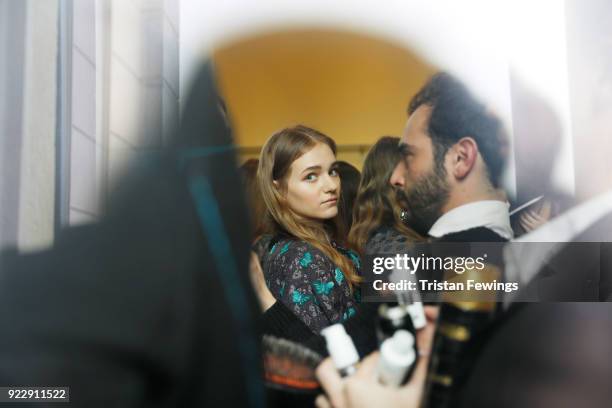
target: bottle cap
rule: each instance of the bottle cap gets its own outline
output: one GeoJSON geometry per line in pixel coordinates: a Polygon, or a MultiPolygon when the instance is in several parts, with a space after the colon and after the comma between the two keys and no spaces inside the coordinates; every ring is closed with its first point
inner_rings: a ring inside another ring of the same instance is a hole
{"type": "Polygon", "coordinates": [[[340,370],[353,365],[359,361],[359,356],[352,340],[348,334],[347,334],[343,325],[338,323],[321,330],[321,334],[325,337],[328,351],[336,368],[340,370]]]}
{"type": "Polygon", "coordinates": [[[380,356],[377,369],[377,378],[380,383],[384,385],[396,387],[400,386],[405,379],[416,358],[414,347],[414,338],[412,334],[405,330],[397,330],[392,337],[384,341],[380,350],[380,356]]]}
{"type": "Polygon", "coordinates": [[[405,330],[397,330],[389,341],[394,352],[401,354],[407,355],[413,353],[414,339],[413,335],[409,332],[405,330]]]}

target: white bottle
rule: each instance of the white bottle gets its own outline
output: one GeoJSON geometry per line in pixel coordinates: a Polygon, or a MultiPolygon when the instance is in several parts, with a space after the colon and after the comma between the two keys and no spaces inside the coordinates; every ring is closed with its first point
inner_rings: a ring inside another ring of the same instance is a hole
{"type": "Polygon", "coordinates": [[[411,317],[414,326],[416,330],[420,330],[426,326],[427,322],[422,302],[415,302],[407,305],[408,312],[411,317]]]}
{"type": "Polygon", "coordinates": [[[377,379],[381,384],[394,387],[399,387],[410,369],[414,363],[416,357],[414,349],[414,338],[412,334],[405,330],[397,330],[394,335],[383,342],[380,349],[380,356],[377,371],[377,379]]]}
{"type": "Polygon", "coordinates": [[[352,340],[345,330],[343,325],[338,323],[330,326],[322,330],[321,333],[325,338],[328,351],[336,368],[342,377],[351,376],[356,370],[356,365],[359,361],[359,356],[352,340]]]}

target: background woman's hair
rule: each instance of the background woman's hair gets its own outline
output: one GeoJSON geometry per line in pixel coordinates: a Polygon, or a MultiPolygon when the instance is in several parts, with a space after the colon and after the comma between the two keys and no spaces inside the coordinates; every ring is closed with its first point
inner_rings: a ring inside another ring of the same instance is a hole
{"type": "Polygon", "coordinates": [[[358,169],[349,163],[342,161],[337,161],[337,168],[341,181],[341,196],[339,202],[339,211],[344,223],[345,232],[351,229],[353,217],[353,209],[355,200],[360,183],[361,175],[358,169]]]}
{"type": "Polygon", "coordinates": [[[257,175],[262,195],[269,214],[264,219],[263,229],[265,233],[286,233],[306,242],[318,249],[331,259],[334,264],[340,268],[352,288],[354,283],[359,282],[359,278],[351,261],[337,250],[332,244],[332,239],[346,245],[340,214],[330,220],[320,221],[308,219],[299,215],[290,208],[286,199],[287,179],[293,162],[320,143],[327,145],[336,155],[336,146],[334,141],[329,137],[311,128],[301,125],[282,129],[271,136],[262,148],[257,175]],[[274,181],[278,181],[278,185],[274,185],[274,181]]]}
{"type": "Polygon", "coordinates": [[[387,225],[397,230],[408,238],[416,241],[423,240],[421,236],[404,224],[400,217],[402,209],[399,204],[396,190],[389,182],[391,176],[401,157],[398,147],[399,137],[383,136],[373,145],[366,156],[361,176],[361,181],[355,202],[353,213],[353,223],[349,235],[349,239],[352,246],[362,253],[371,234],[382,225],[387,225]]]}
{"type": "Polygon", "coordinates": [[[252,226],[253,236],[251,237],[253,242],[263,233],[263,219],[267,211],[265,203],[263,199],[257,178],[257,172],[259,160],[257,159],[249,159],[240,166],[240,171],[246,196],[246,202],[249,210],[252,226]]]}

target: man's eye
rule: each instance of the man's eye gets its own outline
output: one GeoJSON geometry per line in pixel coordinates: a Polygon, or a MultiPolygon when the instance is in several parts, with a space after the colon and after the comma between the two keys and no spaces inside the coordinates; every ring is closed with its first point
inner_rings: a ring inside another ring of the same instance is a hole
{"type": "Polygon", "coordinates": [[[317,174],[311,173],[307,175],[306,176],[304,180],[308,181],[312,181],[316,180],[317,176],[315,175],[317,174]]]}
{"type": "Polygon", "coordinates": [[[406,145],[401,145],[399,148],[399,149],[401,156],[406,157],[411,156],[413,152],[412,151],[410,147],[406,145]]]}

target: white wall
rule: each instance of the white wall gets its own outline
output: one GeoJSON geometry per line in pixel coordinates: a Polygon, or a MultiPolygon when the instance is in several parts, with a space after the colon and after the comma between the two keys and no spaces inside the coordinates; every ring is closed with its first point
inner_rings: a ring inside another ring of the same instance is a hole
{"type": "Polygon", "coordinates": [[[97,220],[103,213],[104,202],[110,187],[129,159],[138,154],[158,149],[167,141],[163,137],[176,128],[179,97],[178,39],[179,35],[179,0],[0,0],[0,197],[0,247],[15,246],[24,251],[43,248],[52,244],[57,225],[73,225],[97,220]]]}
{"type": "Polygon", "coordinates": [[[24,71],[26,3],[16,2],[9,0],[0,0],[0,248],[17,243],[19,210],[19,192],[21,160],[21,145],[24,71]]]}
{"type": "Polygon", "coordinates": [[[176,123],[174,118],[178,108],[178,22],[177,18],[178,0],[74,0],[72,13],[73,19],[71,58],[71,117],[68,203],[69,223],[73,225],[94,221],[102,215],[105,201],[113,185],[129,163],[158,149],[164,144],[164,135],[171,132],[176,123]]]}
{"type": "Polygon", "coordinates": [[[178,47],[179,27],[178,12],[179,0],[112,0],[111,5],[110,75],[108,80],[110,109],[108,134],[109,144],[109,182],[113,183],[117,176],[121,174],[128,162],[163,146],[166,141],[164,137],[170,134],[176,126],[176,116],[178,111],[179,91],[178,79],[179,75],[178,47]]]}
{"type": "Polygon", "coordinates": [[[21,128],[19,133],[7,136],[20,139],[19,192],[12,198],[18,202],[17,220],[18,224],[16,241],[20,249],[25,251],[46,247],[52,242],[54,230],[55,151],[56,101],[57,14],[58,2],[52,0],[28,0],[25,6],[26,15],[22,87],[22,107],[21,128]]]}
{"type": "Polygon", "coordinates": [[[509,1],[466,0],[461,2],[446,0],[433,2],[425,0],[397,1],[354,0],[349,3],[341,0],[318,0],[304,1],[262,0],[255,2],[247,0],[206,1],[196,0],[181,0],[181,70],[182,86],[188,85],[196,65],[214,49],[237,38],[269,31],[305,27],[320,27],[352,30],[377,36],[415,51],[425,59],[457,74],[475,86],[477,90],[505,108],[503,100],[507,95],[507,89],[490,89],[495,80],[507,78],[506,46],[499,47],[506,39],[506,17],[509,1]],[[484,79],[488,86],[481,86],[484,79]]]}
{"type": "Polygon", "coordinates": [[[101,90],[99,86],[97,72],[103,69],[104,61],[97,52],[97,48],[102,44],[97,27],[98,22],[96,0],[77,0],[72,3],[72,8],[69,12],[72,18],[72,31],[69,46],[70,57],[69,68],[69,103],[67,107],[70,111],[70,124],[67,157],[69,162],[68,173],[69,195],[67,205],[68,223],[75,224],[92,221],[99,217],[101,208],[102,183],[104,139],[97,124],[102,118],[98,117],[97,104],[103,102],[96,97],[101,90]]]}

